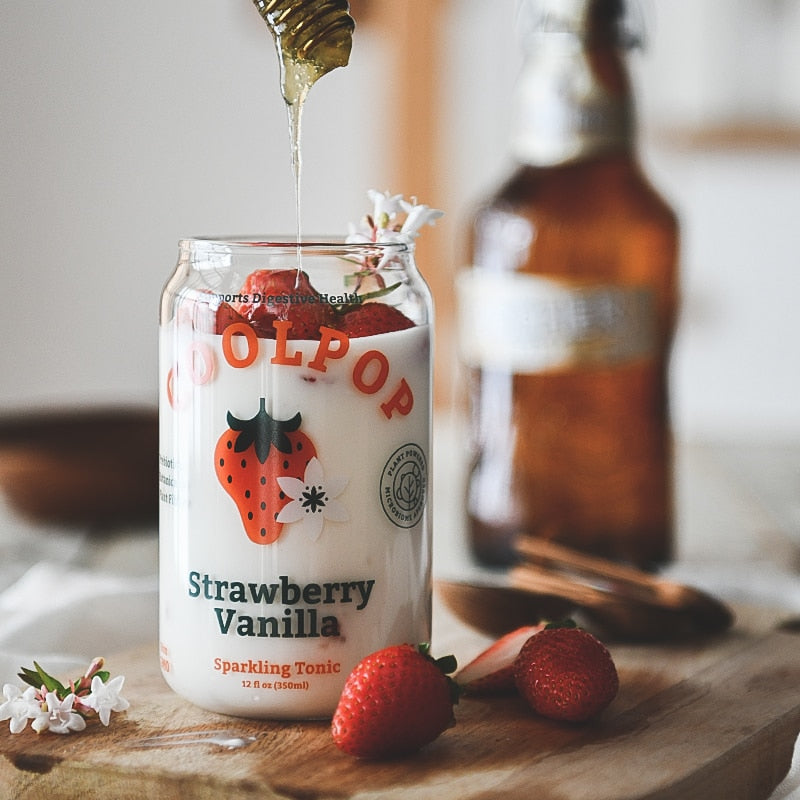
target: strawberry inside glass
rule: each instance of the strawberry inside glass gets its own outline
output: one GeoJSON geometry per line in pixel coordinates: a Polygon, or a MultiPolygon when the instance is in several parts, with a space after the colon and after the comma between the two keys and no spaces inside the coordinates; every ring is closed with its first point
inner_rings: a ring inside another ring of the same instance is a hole
{"type": "Polygon", "coordinates": [[[325,326],[345,332],[351,338],[390,332],[411,327],[414,323],[398,309],[379,301],[371,302],[352,301],[337,306],[328,302],[313,286],[307,274],[300,269],[260,269],[250,274],[236,296],[242,299],[231,302],[221,302],[216,312],[216,333],[222,334],[227,326],[235,322],[247,322],[260,338],[276,338],[275,320],[286,320],[292,323],[287,335],[291,339],[321,339],[320,329],[325,326]]]}

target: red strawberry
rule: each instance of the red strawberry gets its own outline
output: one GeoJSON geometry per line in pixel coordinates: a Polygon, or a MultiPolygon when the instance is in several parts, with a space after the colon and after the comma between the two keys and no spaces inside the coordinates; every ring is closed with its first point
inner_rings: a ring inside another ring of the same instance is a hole
{"type": "Polygon", "coordinates": [[[215,320],[215,334],[222,334],[229,325],[237,322],[241,323],[246,321],[240,314],[236,312],[232,306],[225,302],[222,302],[216,311],[215,320]]]}
{"type": "Polygon", "coordinates": [[[474,694],[493,694],[510,693],[516,691],[514,675],[514,663],[523,645],[532,636],[544,629],[544,624],[532,626],[524,626],[501,637],[465,666],[454,678],[465,693],[474,694]]]}
{"type": "Polygon", "coordinates": [[[259,412],[250,420],[241,420],[228,413],[227,418],[229,427],[219,438],[214,454],[216,474],[221,484],[237,504],[247,536],[256,544],[270,544],[279,537],[283,525],[275,519],[282,508],[289,500],[280,489],[276,478],[287,476],[302,480],[308,463],[316,454],[315,447],[307,435],[300,431],[301,416],[298,412],[293,418],[283,421],[273,419],[265,410],[265,399],[261,397],[259,412]]]}
{"type": "Polygon", "coordinates": [[[551,719],[575,722],[586,720],[604,710],[616,696],[619,686],[618,674],[610,654],[603,644],[588,632],[576,627],[549,627],[531,637],[523,646],[514,664],[515,680],[519,692],[536,712],[551,719]]]}
{"type": "Polygon", "coordinates": [[[413,753],[434,740],[446,729],[454,724],[453,705],[458,700],[455,684],[446,675],[457,667],[452,655],[435,661],[428,654],[428,647],[423,645],[418,648],[405,644],[387,647],[364,658],[348,676],[332,721],[332,733],[335,744],[346,753],[361,758],[383,758],[413,753]]]}
{"type": "Polygon", "coordinates": [[[287,333],[289,339],[320,339],[320,326],[332,326],[336,315],[329,303],[323,299],[311,284],[307,274],[300,270],[264,270],[256,270],[248,276],[239,292],[249,298],[248,302],[239,303],[236,309],[252,326],[260,338],[275,338],[276,334],[273,324],[275,320],[289,320],[292,324],[287,333]]]}
{"type": "Polygon", "coordinates": [[[395,307],[380,302],[368,302],[353,308],[342,314],[335,326],[352,338],[356,338],[410,328],[414,326],[413,322],[395,307]]]}

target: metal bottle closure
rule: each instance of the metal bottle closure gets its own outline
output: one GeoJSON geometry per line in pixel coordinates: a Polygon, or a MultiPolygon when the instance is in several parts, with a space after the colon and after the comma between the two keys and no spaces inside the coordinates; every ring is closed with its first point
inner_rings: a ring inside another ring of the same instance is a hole
{"type": "Polygon", "coordinates": [[[551,166],[587,158],[597,153],[615,149],[629,149],[633,139],[633,111],[630,93],[606,86],[594,71],[591,61],[593,48],[623,47],[632,43],[631,37],[625,34],[622,27],[623,4],[618,0],[527,0],[520,9],[520,27],[526,59],[516,90],[515,115],[511,142],[512,152],[520,162],[536,166],[551,166]]]}

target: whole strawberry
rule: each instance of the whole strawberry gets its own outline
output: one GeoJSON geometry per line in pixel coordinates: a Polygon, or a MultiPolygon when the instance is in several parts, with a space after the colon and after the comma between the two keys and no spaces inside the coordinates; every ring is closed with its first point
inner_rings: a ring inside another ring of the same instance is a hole
{"type": "Polygon", "coordinates": [[[414,327],[414,323],[399,310],[392,306],[377,302],[369,302],[354,307],[341,315],[336,326],[350,338],[357,338],[396,331],[414,327]]]}
{"type": "Polygon", "coordinates": [[[235,311],[250,323],[259,338],[276,339],[275,320],[285,320],[291,323],[286,334],[288,339],[320,340],[320,327],[332,325],[335,317],[332,307],[323,299],[312,285],[307,274],[301,270],[281,269],[261,269],[253,272],[246,278],[240,293],[249,299],[238,304],[235,311]]]}
{"type": "Polygon", "coordinates": [[[451,656],[434,661],[428,654],[427,645],[416,647],[405,644],[387,647],[364,658],[349,675],[332,720],[332,733],[335,744],[346,753],[361,758],[385,758],[413,753],[434,740],[446,729],[454,724],[453,705],[457,700],[457,689],[446,674],[456,669],[455,659],[451,656]]]}
{"type": "Polygon", "coordinates": [[[619,683],[617,671],[610,654],[604,645],[588,632],[578,627],[547,627],[531,637],[522,647],[514,664],[515,682],[519,692],[536,712],[551,719],[573,722],[584,721],[598,714],[608,706],[617,694],[619,683]]]}

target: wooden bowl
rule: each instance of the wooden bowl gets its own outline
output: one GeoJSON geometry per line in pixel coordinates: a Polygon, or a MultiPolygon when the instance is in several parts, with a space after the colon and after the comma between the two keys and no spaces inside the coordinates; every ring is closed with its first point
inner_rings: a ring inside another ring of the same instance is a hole
{"type": "Polygon", "coordinates": [[[156,523],[158,508],[158,417],[155,409],[97,409],[42,411],[0,418],[0,486],[11,508],[33,521],[91,528],[106,528],[131,523],[156,523]]]}

